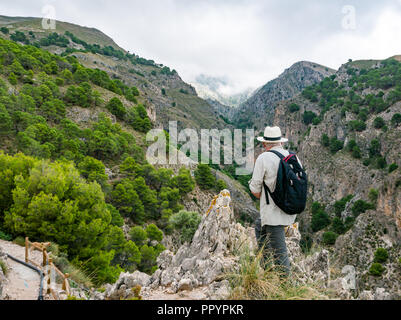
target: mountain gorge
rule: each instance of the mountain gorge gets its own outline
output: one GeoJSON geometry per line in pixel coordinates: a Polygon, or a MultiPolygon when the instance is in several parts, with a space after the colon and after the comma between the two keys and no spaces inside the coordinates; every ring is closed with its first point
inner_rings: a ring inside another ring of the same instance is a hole
{"type": "MultiPolygon", "coordinates": [[[[177,121],[179,128],[209,129],[214,128],[255,128],[258,134],[267,125],[278,125],[290,141],[287,148],[298,153],[308,173],[310,184],[307,210],[298,217],[299,229],[292,227],[287,243],[296,274],[301,277],[281,295],[251,296],[258,298],[296,298],[300,292],[311,292],[310,298],[329,298],[333,295],[313,289],[317,285],[325,290],[334,289],[334,298],[351,299],[399,299],[401,295],[401,179],[399,148],[401,141],[401,60],[399,56],[384,60],[348,61],[338,71],[310,62],[302,61],[295,64],[240,103],[245,97],[202,99],[195,88],[182,80],[176,71],[122,49],[110,38],[98,30],[58,21],[56,30],[43,30],[39,18],[0,17],[0,239],[18,242],[27,235],[35,241],[52,241],[54,261],[63,271],[75,270],[73,281],[76,285],[78,297],[98,299],[138,299],[137,285],[143,286],[143,298],[164,297],[186,291],[189,298],[249,298],[240,280],[222,279],[244,263],[257,261],[251,252],[242,260],[243,243],[247,244],[249,250],[255,247],[253,222],[257,216],[258,205],[245,188],[247,177],[237,178],[226,168],[210,165],[151,165],[144,159],[148,144],[144,136],[150,128],[168,128],[168,121],[177,121]],[[356,288],[344,290],[342,269],[349,265],[355,270],[356,288]],[[92,286],[91,294],[82,293],[92,286]]],[[[266,274],[270,282],[275,274],[266,274]]]]}
{"type": "Polygon", "coordinates": [[[398,56],[383,61],[369,60],[350,62],[343,65],[336,73],[317,84],[307,88],[300,94],[287,101],[278,103],[273,118],[273,123],[281,127],[290,141],[290,149],[297,151],[308,171],[310,183],[310,215],[300,216],[301,230],[307,243],[307,238],[312,243],[330,244],[333,260],[341,266],[351,265],[356,269],[357,291],[383,289],[395,298],[400,296],[401,219],[401,179],[399,153],[399,145],[401,141],[401,95],[400,80],[401,64],[398,56]],[[379,252],[384,252],[385,259],[378,258],[379,252]]]}

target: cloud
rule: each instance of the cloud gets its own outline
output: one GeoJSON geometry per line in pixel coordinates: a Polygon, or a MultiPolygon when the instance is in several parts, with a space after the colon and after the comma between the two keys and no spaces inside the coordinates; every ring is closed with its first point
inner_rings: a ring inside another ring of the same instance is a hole
{"type": "Polygon", "coordinates": [[[350,58],[354,59],[367,58],[384,58],[399,53],[401,13],[401,1],[397,0],[374,1],[370,0],[303,1],[291,0],[223,0],[163,0],[105,1],[52,0],[32,1],[15,0],[0,4],[0,12],[5,15],[40,16],[42,6],[49,4],[55,6],[58,19],[78,24],[97,28],[113,38],[123,48],[176,69],[186,82],[192,82],[200,74],[227,79],[232,93],[236,93],[248,87],[258,87],[277,76],[292,64],[301,60],[310,60],[336,69],[350,58]],[[356,29],[345,30],[342,25],[344,14],[341,9],[346,5],[355,7],[356,29]]]}

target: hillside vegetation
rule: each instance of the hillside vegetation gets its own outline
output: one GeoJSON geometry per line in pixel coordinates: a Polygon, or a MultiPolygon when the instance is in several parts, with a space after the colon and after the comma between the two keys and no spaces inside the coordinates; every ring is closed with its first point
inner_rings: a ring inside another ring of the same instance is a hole
{"type": "Polygon", "coordinates": [[[128,86],[118,79],[111,79],[105,71],[83,67],[74,56],[62,57],[31,45],[23,45],[0,38],[0,149],[0,180],[0,227],[2,238],[28,236],[34,241],[51,241],[58,244],[62,253],[94,279],[94,283],[114,282],[122,270],[132,271],[137,270],[152,273],[156,267],[156,258],[164,248],[161,244],[163,233],[168,234],[177,226],[182,227],[173,216],[183,208],[183,197],[194,189],[195,183],[189,171],[183,168],[175,175],[171,169],[156,169],[147,163],[144,157],[144,133],[152,127],[146,108],[137,101],[142,99],[142,93],[134,86],[128,86]],[[70,116],[73,109],[83,113],[88,111],[94,116],[87,121],[75,121],[70,116]],[[127,236],[122,229],[124,221],[133,227],[127,236]]]}

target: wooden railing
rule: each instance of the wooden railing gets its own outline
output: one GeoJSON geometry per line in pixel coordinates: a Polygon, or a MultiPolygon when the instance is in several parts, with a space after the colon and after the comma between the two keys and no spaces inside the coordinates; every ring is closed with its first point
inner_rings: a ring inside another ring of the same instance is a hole
{"type": "Polygon", "coordinates": [[[65,274],[58,269],[54,264],[52,260],[47,251],[47,250],[51,243],[46,243],[30,242],[28,236],[25,239],[25,262],[32,264],[41,269],[44,273],[46,281],[47,286],[46,291],[47,294],[51,294],[55,300],[59,300],[59,297],[52,287],[52,274],[55,272],[61,277],[62,281],[62,290],[64,290],[69,297],[71,295],[71,291],[68,279],[70,274],[65,274]],[[34,260],[29,259],[29,251],[31,247],[35,250],[41,251],[43,256],[42,265],[38,265],[34,260]]]}

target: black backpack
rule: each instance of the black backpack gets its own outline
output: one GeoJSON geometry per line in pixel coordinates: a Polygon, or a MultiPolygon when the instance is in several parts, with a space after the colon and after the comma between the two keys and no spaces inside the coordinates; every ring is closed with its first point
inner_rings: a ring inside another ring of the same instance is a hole
{"type": "Polygon", "coordinates": [[[278,170],[275,192],[271,192],[264,182],[263,182],[267,204],[270,205],[268,195],[269,193],[274,202],[281,210],[290,215],[294,215],[302,213],[305,209],[307,196],[307,175],[306,173],[298,161],[296,154],[292,153],[286,157],[279,152],[272,150],[268,151],[275,154],[281,159],[278,170]]]}

